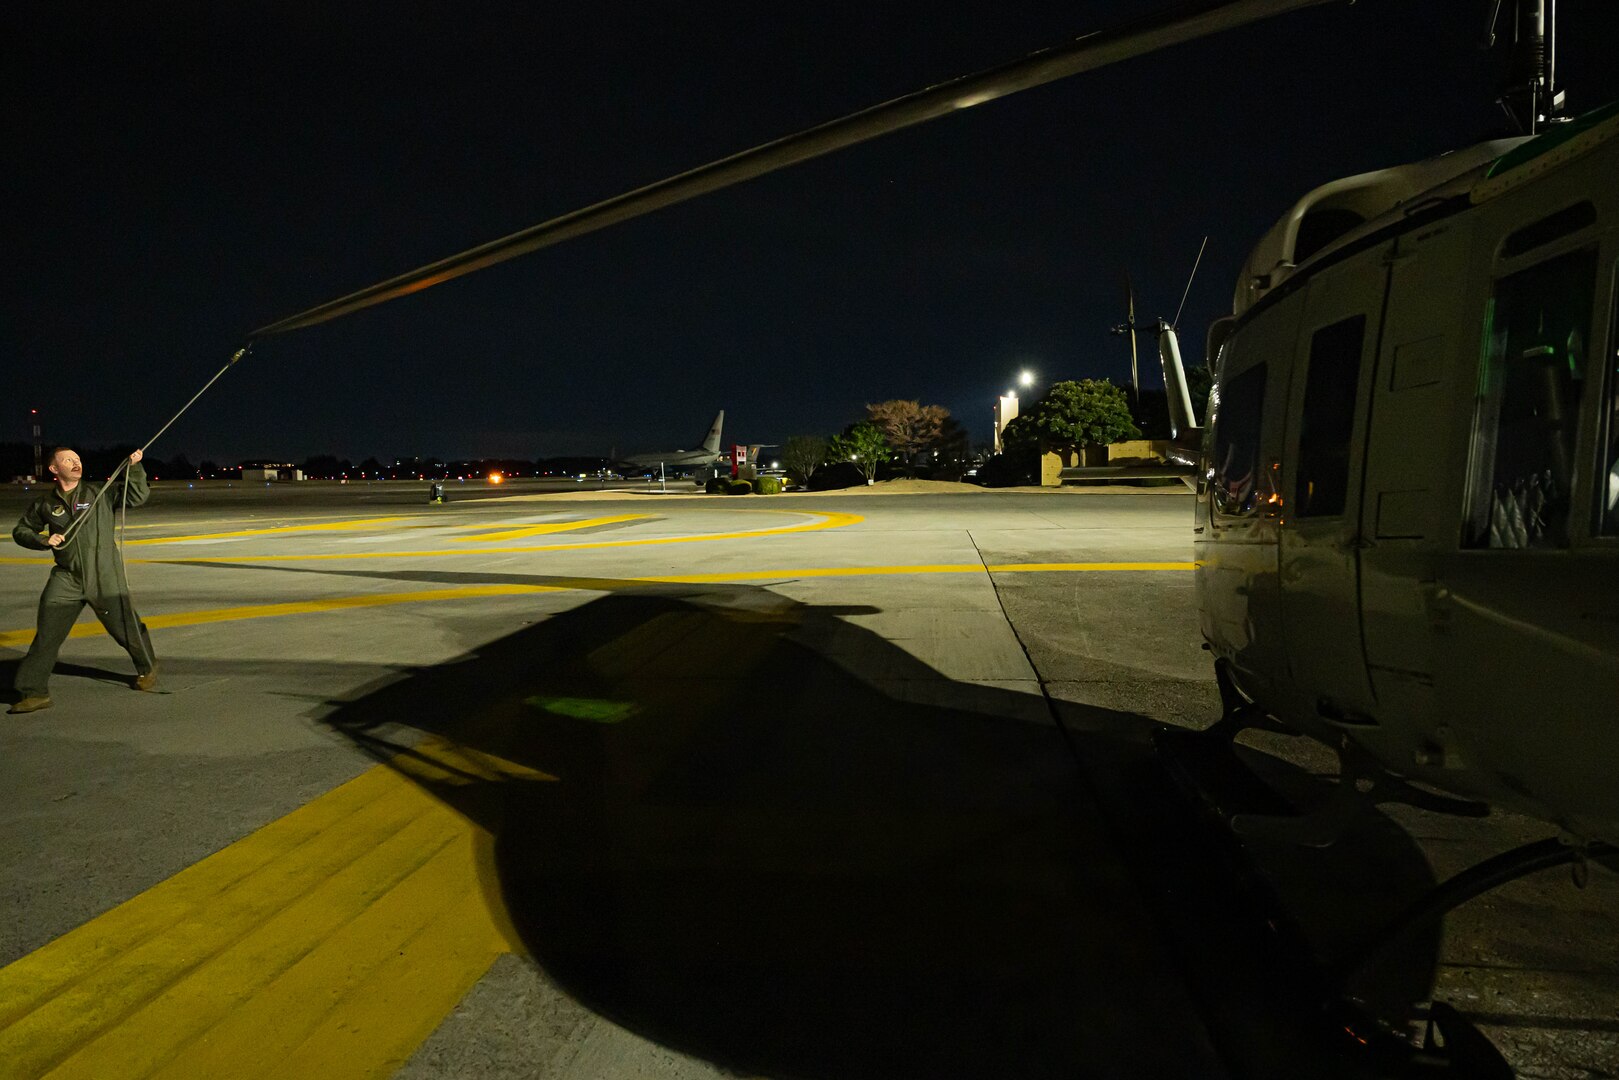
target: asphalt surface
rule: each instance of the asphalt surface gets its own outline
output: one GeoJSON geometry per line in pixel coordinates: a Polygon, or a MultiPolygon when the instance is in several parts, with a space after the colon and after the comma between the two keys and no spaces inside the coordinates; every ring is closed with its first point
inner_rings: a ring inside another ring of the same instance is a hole
{"type": "MultiPolygon", "coordinates": [[[[160,485],[126,530],[130,579],[161,660],[159,694],[132,692],[129,661],[86,617],[61,654],[47,712],[5,719],[0,738],[0,1076],[808,1077],[1376,1075],[1359,1037],[1387,1048],[1438,997],[1473,1018],[1524,1076],[1593,1077],[1619,1073],[1619,883],[1599,869],[1577,890],[1566,870],[1522,880],[1469,904],[1339,996],[1324,977],[1385,918],[1438,879],[1549,829],[1507,815],[1463,822],[1394,806],[1325,852],[1235,845],[1174,782],[1153,733],[1212,723],[1219,703],[1195,629],[1187,496],[1174,490],[686,498],[530,483],[452,485],[447,505],[427,506],[424,484],[160,485]]],[[[1332,755],[1302,740],[1245,734],[1244,759],[1282,799],[1304,806],[1327,790],[1332,755]]],[[[28,639],[47,561],[16,548],[0,565],[0,680],[8,684],[28,639]]]]}

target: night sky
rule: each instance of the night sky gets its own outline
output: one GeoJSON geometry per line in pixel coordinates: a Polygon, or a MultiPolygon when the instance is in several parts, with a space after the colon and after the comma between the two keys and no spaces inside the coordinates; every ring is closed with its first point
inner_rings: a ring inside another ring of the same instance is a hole
{"type": "MultiPolygon", "coordinates": [[[[993,399],[1025,365],[1044,378],[1128,377],[1128,347],[1106,329],[1123,318],[1122,272],[1134,274],[1142,318],[1173,314],[1202,236],[1210,245],[1182,320],[1195,359],[1207,320],[1228,311],[1235,274],[1253,241],[1305,190],[1336,177],[1424,157],[1499,132],[1494,98],[1501,58],[1482,52],[1486,0],[1364,0],[1301,13],[990,103],[320,326],[265,341],[151,451],[158,456],[258,458],[599,454],[691,446],[723,406],[728,443],[836,431],[882,398],[945,404],[985,440],[993,399]]],[[[145,440],[223,362],[251,329],[465,248],[789,132],[1061,41],[1157,5],[1103,0],[956,6],[682,3],[390,3],[11,4],[0,22],[6,276],[0,294],[0,442],[25,440],[28,407],[43,410],[47,441],[92,446],[145,440]]],[[[1619,96],[1619,3],[1563,0],[1560,72],[1579,112],[1619,96]]]]}

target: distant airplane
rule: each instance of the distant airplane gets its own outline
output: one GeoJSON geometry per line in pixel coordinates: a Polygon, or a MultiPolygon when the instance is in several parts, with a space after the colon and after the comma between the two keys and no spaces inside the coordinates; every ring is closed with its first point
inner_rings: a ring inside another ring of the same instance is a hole
{"type": "Polygon", "coordinates": [[[716,414],[699,449],[662,451],[632,455],[623,460],[625,464],[645,469],[695,469],[700,470],[716,465],[721,459],[720,441],[724,414],[723,408],[716,414]]]}

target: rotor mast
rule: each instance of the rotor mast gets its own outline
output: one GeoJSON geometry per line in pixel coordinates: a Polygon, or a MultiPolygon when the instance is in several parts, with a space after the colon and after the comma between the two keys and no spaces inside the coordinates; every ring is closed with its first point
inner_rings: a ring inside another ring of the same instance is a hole
{"type": "MultiPolygon", "coordinates": [[[[1566,121],[1566,93],[1556,85],[1556,0],[1512,0],[1512,55],[1499,103],[1516,125],[1527,134],[1535,134],[1549,126],[1566,121]]],[[[1503,0],[1493,0],[1486,46],[1494,47],[1501,19],[1503,0]]]]}

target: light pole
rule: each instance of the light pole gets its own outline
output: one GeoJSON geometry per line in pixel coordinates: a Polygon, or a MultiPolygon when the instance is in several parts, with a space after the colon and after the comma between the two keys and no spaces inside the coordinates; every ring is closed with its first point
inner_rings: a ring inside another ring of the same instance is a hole
{"type": "Polygon", "coordinates": [[[37,481],[44,476],[43,449],[41,435],[41,422],[38,408],[30,409],[32,428],[34,470],[33,475],[37,481]]]}

